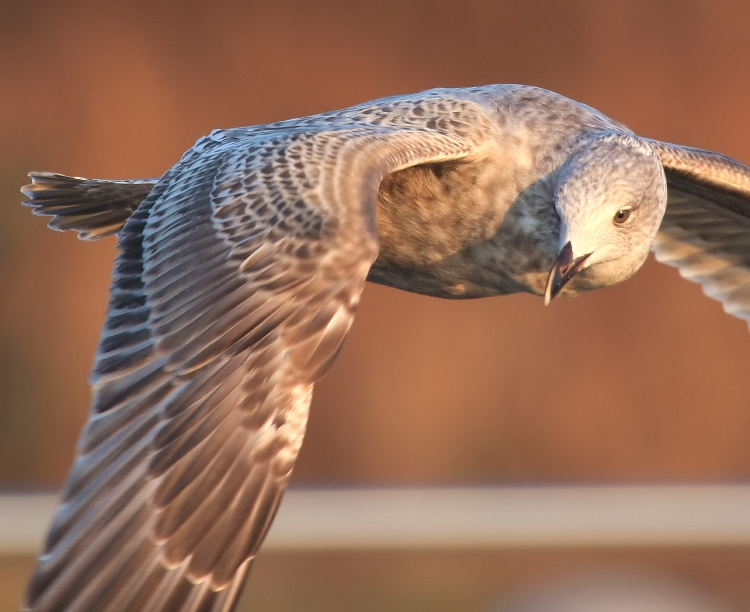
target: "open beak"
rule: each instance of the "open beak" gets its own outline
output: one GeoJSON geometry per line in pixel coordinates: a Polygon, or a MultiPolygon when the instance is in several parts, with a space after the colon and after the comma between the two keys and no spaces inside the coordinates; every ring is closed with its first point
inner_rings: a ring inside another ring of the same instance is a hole
{"type": "Polygon", "coordinates": [[[567,242],[560,252],[552,267],[545,287],[544,302],[546,306],[559,294],[562,289],[568,282],[572,278],[580,271],[591,253],[586,254],[576,258],[573,254],[571,243],[567,242]]]}

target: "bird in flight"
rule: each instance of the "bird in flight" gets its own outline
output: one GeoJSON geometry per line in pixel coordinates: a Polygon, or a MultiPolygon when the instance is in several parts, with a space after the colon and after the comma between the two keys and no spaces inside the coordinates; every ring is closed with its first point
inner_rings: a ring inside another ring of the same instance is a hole
{"type": "Polygon", "coordinates": [[[278,507],[302,442],[314,383],[328,370],[349,330],[365,280],[442,298],[472,298],[525,291],[550,300],[623,282],[638,270],[651,250],[722,303],[726,311],[750,322],[750,168],[724,155],[643,138],[590,107],[542,89],[518,85],[495,85],[461,89],[440,89],[377,100],[337,111],[264,125],[215,131],[201,140],[158,180],[96,180],[35,171],[23,192],[35,214],[50,216],[52,229],[76,231],[84,240],[117,234],[118,248],[106,319],[93,367],[91,409],[59,507],[27,590],[25,609],[37,611],[231,611],[278,507]]]}

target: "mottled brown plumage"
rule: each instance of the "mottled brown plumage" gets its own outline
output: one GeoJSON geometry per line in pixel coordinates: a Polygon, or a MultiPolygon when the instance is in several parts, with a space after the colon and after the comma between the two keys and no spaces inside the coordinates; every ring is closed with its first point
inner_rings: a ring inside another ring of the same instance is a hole
{"type": "Polygon", "coordinates": [[[267,125],[218,131],[199,141],[160,180],[99,181],[32,172],[32,184],[23,190],[36,214],[52,216],[51,226],[94,239],[117,231],[119,252],[114,271],[108,312],[93,371],[91,411],[61,503],[29,587],[27,610],[230,610],[278,506],[302,442],[313,385],[328,369],[348,331],[365,279],[430,295],[463,298],[524,291],[541,295],[572,294],[622,281],[639,268],[655,239],[656,255],[700,282],[735,315],[750,319],[750,168],[723,156],[643,139],[593,109],[544,90],[523,86],[499,85],[383,99],[339,111],[267,125]]]}

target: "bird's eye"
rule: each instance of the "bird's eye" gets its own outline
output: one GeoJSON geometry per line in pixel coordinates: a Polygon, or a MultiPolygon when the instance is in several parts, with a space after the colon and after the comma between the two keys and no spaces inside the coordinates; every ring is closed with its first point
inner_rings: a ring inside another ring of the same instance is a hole
{"type": "Polygon", "coordinates": [[[615,224],[622,224],[626,222],[630,216],[633,209],[629,207],[625,207],[618,210],[614,216],[613,220],[615,224]]]}

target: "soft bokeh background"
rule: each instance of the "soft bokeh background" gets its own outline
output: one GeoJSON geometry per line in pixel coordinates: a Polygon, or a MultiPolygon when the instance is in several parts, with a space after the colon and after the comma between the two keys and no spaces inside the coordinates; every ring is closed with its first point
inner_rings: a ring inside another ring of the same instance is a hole
{"type": "MultiPolygon", "coordinates": [[[[123,3],[4,0],[0,5],[0,283],[0,488],[57,488],[66,473],[88,406],[87,378],[104,313],[115,240],[83,244],[71,234],[52,233],[17,204],[26,172],[33,169],[109,178],[159,176],[197,139],[212,129],[265,122],[347,106],[368,99],[434,87],[516,82],[538,85],[588,103],[650,137],[716,150],[750,162],[750,4],[744,0],[498,1],[262,2],[134,1],[123,3]]],[[[744,481],[750,476],[750,335],[745,324],[728,316],[675,271],[651,262],[625,285],[544,308],[540,298],[515,296],[461,303],[441,301],[369,285],[348,342],[332,372],[317,387],[307,439],[293,480],[295,485],[481,484],[744,481]]],[[[717,550],[541,551],[438,553],[261,555],[246,595],[263,610],[482,610],[516,588],[571,567],[621,562],[670,572],[715,593],[739,609],[750,609],[750,550],[733,548],[717,550]]],[[[16,560],[0,569],[9,585],[3,601],[16,602],[30,560],[16,560]]]]}

